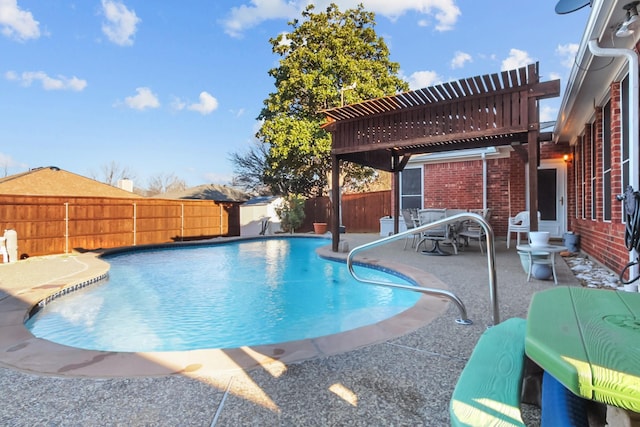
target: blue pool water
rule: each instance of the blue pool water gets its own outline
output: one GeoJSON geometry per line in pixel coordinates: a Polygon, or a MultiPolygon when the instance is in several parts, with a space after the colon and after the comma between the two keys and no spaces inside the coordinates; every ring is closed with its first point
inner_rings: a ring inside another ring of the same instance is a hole
{"type": "MultiPolygon", "coordinates": [[[[359,283],[352,279],[345,264],[320,258],[314,250],[319,246],[328,244],[328,240],[313,238],[279,238],[231,242],[213,245],[137,251],[111,256],[106,259],[111,265],[108,282],[96,284],[54,300],[27,321],[26,325],[35,336],[77,348],[125,352],[186,350],[208,348],[226,348],[275,343],[321,336],[346,331],[391,317],[414,305],[419,297],[419,293],[359,283]]],[[[408,284],[406,280],[383,271],[356,266],[358,274],[370,278],[408,284]]]]}

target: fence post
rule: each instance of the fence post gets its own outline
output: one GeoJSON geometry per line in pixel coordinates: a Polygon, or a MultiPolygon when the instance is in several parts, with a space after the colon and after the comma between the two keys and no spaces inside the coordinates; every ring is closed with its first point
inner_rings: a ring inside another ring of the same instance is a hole
{"type": "Polygon", "coordinates": [[[222,204],[219,204],[220,212],[220,228],[219,235],[222,236],[223,234],[223,208],[222,204]]]}
{"type": "Polygon", "coordinates": [[[137,238],[136,234],[137,232],[137,205],[134,201],[133,206],[133,246],[136,246],[137,238]]]}
{"type": "Polygon", "coordinates": [[[181,232],[180,237],[181,241],[184,241],[184,219],[185,221],[184,214],[184,205],[185,204],[181,203],[181,232]]]}
{"type": "Polygon", "coordinates": [[[70,203],[66,202],[64,203],[65,207],[65,254],[69,253],[69,204],[70,203]]]}

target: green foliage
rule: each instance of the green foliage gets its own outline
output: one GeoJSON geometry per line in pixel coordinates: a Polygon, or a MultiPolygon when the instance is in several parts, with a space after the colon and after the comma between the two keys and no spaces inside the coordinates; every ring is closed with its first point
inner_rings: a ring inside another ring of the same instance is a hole
{"type": "MultiPolygon", "coordinates": [[[[327,187],[327,177],[331,168],[330,155],[331,143],[330,136],[321,126],[325,120],[322,110],[360,101],[389,95],[408,90],[408,85],[397,76],[399,64],[389,61],[389,51],[383,39],[375,35],[375,14],[364,11],[363,6],[341,12],[335,4],[330,4],[323,13],[314,13],[315,6],[309,5],[302,13],[302,20],[294,20],[289,23],[293,30],[270,40],[273,52],[281,57],[278,67],[270,70],[269,74],[275,78],[276,92],[269,95],[258,118],[264,122],[256,137],[270,146],[265,160],[268,167],[264,175],[264,183],[276,194],[304,194],[310,196],[323,194],[327,187]]],[[[346,181],[351,182],[370,179],[374,170],[350,164],[346,169],[348,175],[346,181]]]]}
{"type": "Polygon", "coordinates": [[[276,207],[276,212],[281,221],[281,227],[283,231],[293,233],[295,229],[301,226],[304,220],[305,216],[304,208],[305,200],[303,197],[296,195],[290,195],[289,197],[285,198],[280,206],[276,207]]]}

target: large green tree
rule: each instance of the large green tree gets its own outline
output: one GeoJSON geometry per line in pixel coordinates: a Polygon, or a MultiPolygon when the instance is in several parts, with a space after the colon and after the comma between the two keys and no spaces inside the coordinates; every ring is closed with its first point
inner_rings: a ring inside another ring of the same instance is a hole
{"type": "MultiPolygon", "coordinates": [[[[302,13],[302,19],[289,22],[293,30],[270,39],[273,52],[281,57],[278,66],[268,72],[275,80],[276,91],[269,95],[259,116],[263,123],[257,134],[259,140],[269,145],[265,164],[264,183],[278,194],[321,195],[327,187],[327,181],[330,170],[330,135],[321,127],[325,119],[322,110],[408,90],[408,84],[398,77],[399,65],[389,60],[389,51],[384,40],[375,33],[375,14],[364,10],[363,5],[341,12],[336,4],[330,4],[323,13],[314,13],[315,7],[310,4],[302,13]]],[[[366,181],[374,171],[353,165],[345,165],[346,182],[366,181]]]]}

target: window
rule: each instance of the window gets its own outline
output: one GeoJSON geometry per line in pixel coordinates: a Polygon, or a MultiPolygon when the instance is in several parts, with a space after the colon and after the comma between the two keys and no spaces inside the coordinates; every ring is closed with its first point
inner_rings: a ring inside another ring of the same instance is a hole
{"type": "Polygon", "coordinates": [[[630,184],[630,160],[629,156],[630,148],[629,120],[630,120],[629,103],[629,78],[628,76],[622,81],[620,90],[621,90],[621,130],[622,139],[621,156],[622,182],[622,186],[621,190],[623,193],[630,184]]]}
{"type": "Polygon", "coordinates": [[[586,152],[585,146],[586,144],[586,139],[583,134],[579,139],[579,146],[576,151],[580,153],[580,163],[579,178],[576,172],[576,178],[580,186],[580,201],[579,212],[578,216],[583,219],[586,219],[586,189],[587,185],[586,180],[586,173],[585,173],[587,164],[586,157],[585,158],[586,152]]]}
{"type": "Polygon", "coordinates": [[[612,193],[611,170],[611,102],[609,101],[604,107],[602,113],[602,162],[603,168],[602,172],[603,216],[603,221],[611,221],[611,197],[612,193]]]}
{"type": "Polygon", "coordinates": [[[421,209],[422,205],[423,195],[422,168],[407,168],[402,171],[400,175],[400,209],[421,209]]]}

